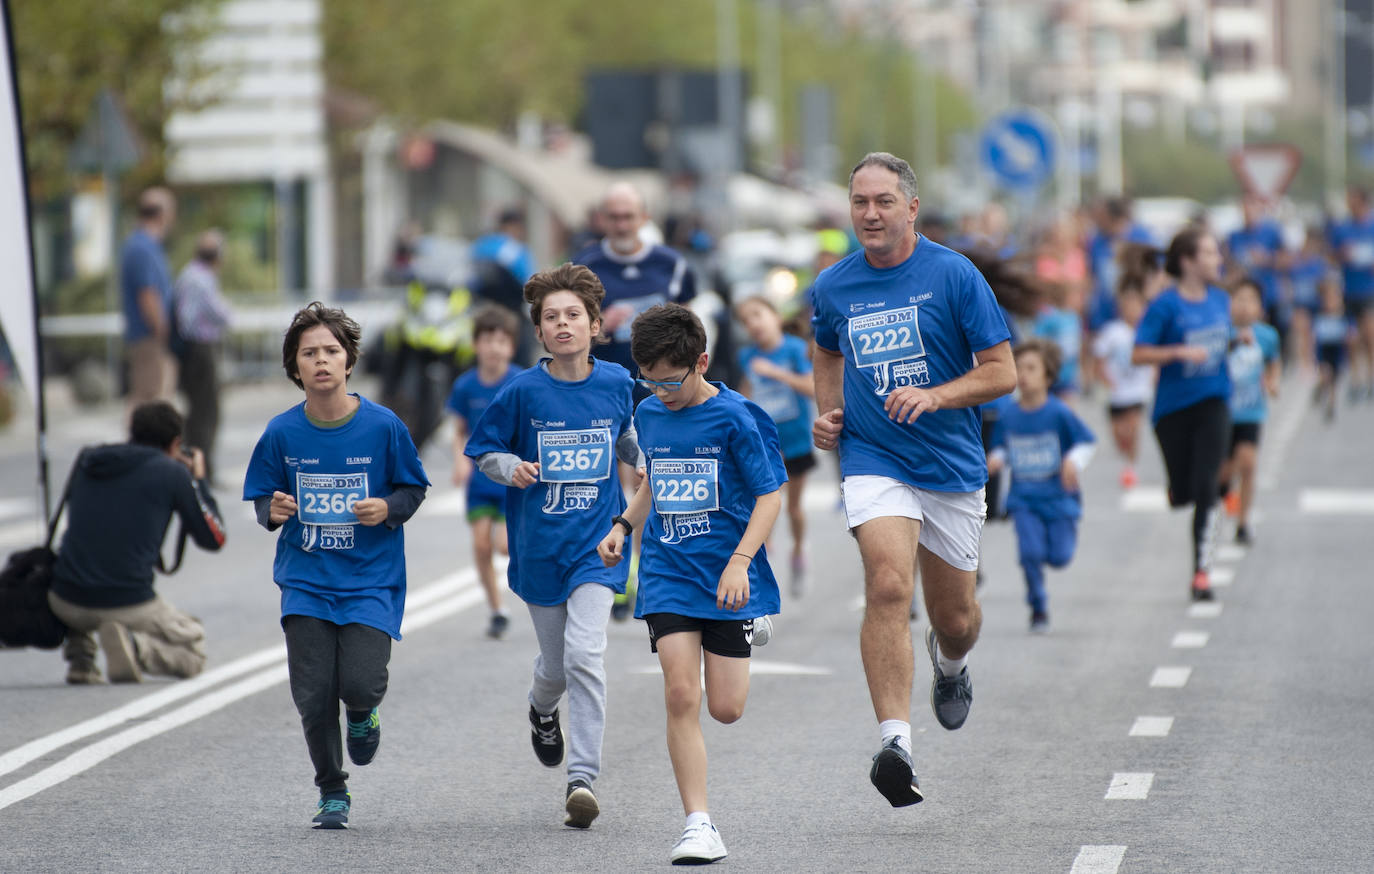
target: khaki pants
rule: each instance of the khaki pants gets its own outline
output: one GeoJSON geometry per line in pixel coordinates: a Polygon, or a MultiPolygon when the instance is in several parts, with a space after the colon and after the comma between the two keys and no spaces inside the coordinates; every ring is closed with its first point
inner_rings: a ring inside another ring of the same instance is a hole
{"type": "Polygon", "coordinates": [[[127,344],[129,371],[128,402],[131,409],[142,403],[160,400],[173,401],[177,383],[176,362],[164,343],[154,337],[146,337],[127,344]]]}
{"type": "Polygon", "coordinates": [[[92,633],[104,622],[116,622],[128,630],[133,640],[139,667],[144,673],[188,678],[200,674],[205,664],[204,629],[199,620],[182,612],[159,597],[143,603],[126,607],[92,608],[75,605],[49,591],[49,602],[54,614],[69,628],[63,651],[71,673],[95,672],[98,646],[92,633]]]}

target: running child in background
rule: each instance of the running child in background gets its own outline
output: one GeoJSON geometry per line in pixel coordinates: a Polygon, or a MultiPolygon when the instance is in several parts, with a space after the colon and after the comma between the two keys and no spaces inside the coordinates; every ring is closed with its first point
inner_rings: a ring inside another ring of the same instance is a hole
{"type": "Polygon", "coordinates": [[[501,639],[509,625],[509,616],[504,608],[501,587],[496,580],[493,553],[508,554],[505,522],[505,488],[474,468],[472,462],[463,452],[475,424],[498,391],[521,371],[511,363],[519,341],[520,326],[516,316],[507,309],[492,306],[481,311],[474,321],[473,334],[476,366],[456,378],[445,407],[455,415],[453,484],[466,487],[466,514],[472,535],[475,566],[491,612],[486,634],[493,639],[501,639]]]}
{"type": "Polygon", "coordinates": [[[677,303],[647,309],[634,323],[631,344],[642,387],[653,392],[636,410],[635,421],[649,473],[622,517],[616,517],[597,549],[608,568],[619,564],[627,536],[644,526],[636,616],[647,621],[651,650],[658,654],[664,679],[668,747],[686,818],[684,831],[669,855],[673,864],[706,864],[724,858],[728,852],[708,813],[706,752],[700,722],[703,667],[709,714],[720,723],[733,723],[742,716],[748,695],[750,647],[765,644],[773,629],[767,614],[778,612],[780,597],[764,545],[781,506],[780,488],[786,479],[777,432],[765,411],[724,385],[705,381],[708,359],[704,329],[697,316],[677,303]]]}
{"type": "Polygon", "coordinates": [[[1292,307],[1290,338],[1292,359],[1305,371],[1312,367],[1315,359],[1315,350],[1312,334],[1313,317],[1321,307],[1319,285],[1333,270],[1326,251],[1326,240],[1321,228],[1314,226],[1308,228],[1302,249],[1295,255],[1286,273],[1292,307]]]}
{"type": "Polygon", "coordinates": [[[1092,433],[1064,402],[1048,393],[1057,376],[1059,349],[1050,341],[1035,337],[1016,346],[1015,355],[1019,393],[1018,403],[1006,409],[998,422],[988,467],[1010,469],[1011,481],[1007,504],[1017,535],[1019,559],[1025,576],[1031,631],[1039,634],[1050,630],[1043,565],[1065,568],[1075,552],[1077,523],[1081,515],[1080,477],[1096,449],[1092,433]]]}
{"type": "Polygon", "coordinates": [[[315,302],[294,314],[283,345],[283,364],[289,379],[305,391],[306,401],[272,419],[254,449],[245,478],[243,499],[254,501],[258,522],[270,532],[279,529],[272,577],[279,587],[291,693],[300,715],[320,797],[313,821],[317,829],[346,829],[352,803],[343,764],[338,710],[341,699],[345,708],[349,759],[360,767],[373,761],[381,736],[378,708],[386,692],[392,639],[399,640],[406,590],[403,525],[418,509],[429,483],[405,425],[389,410],[347,390],[347,380],[359,357],[361,327],[341,310],[315,302]]]}
{"type": "Polygon", "coordinates": [[[742,301],[736,308],[736,313],[752,342],[739,351],[740,365],[746,382],[741,390],[770,416],[777,429],[788,480],[784,490],[787,500],[787,511],[792,537],[790,592],[793,597],[800,597],[805,587],[806,555],[804,493],[807,474],[818,465],[812,447],[810,427],[815,418],[814,399],[815,390],[808,344],[799,337],[783,333],[782,318],[770,302],[759,296],[742,301]]]}
{"type": "Polygon", "coordinates": [[[1253,501],[1256,460],[1262,426],[1268,415],[1266,397],[1277,397],[1281,367],[1279,334],[1276,329],[1261,320],[1263,315],[1262,290],[1254,278],[1242,277],[1230,285],[1233,332],[1227,359],[1232,385],[1230,401],[1231,425],[1229,455],[1221,470],[1220,494],[1228,511],[1237,521],[1236,542],[1243,545],[1250,544],[1249,515],[1253,501]],[[1233,480],[1238,480],[1238,489],[1232,490],[1233,480]]]}
{"type": "Polygon", "coordinates": [[[1313,338],[1318,366],[1318,383],[1313,400],[1324,407],[1324,418],[1329,423],[1335,419],[1337,386],[1345,363],[1347,349],[1352,340],[1354,331],[1346,312],[1344,297],[1339,280],[1334,277],[1327,277],[1319,285],[1320,309],[1313,318],[1313,338]]]}
{"type": "Polygon", "coordinates": [[[1154,389],[1154,367],[1131,364],[1136,330],[1146,305],[1143,287],[1125,276],[1116,298],[1117,317],[1103,326],[1093,343],[1093,352],[1102,381],[1108,388],[1108,409],[1114,443],[1124,461],[1119,480],[1123,489],[1133,489],[1138,481],[1136,470],[1139,436],[1144,410],[1154,389]]]}
{"type": "Polygon", "coordinates": [[[537,337],[551,355],[511,379],[482,413],[464,450],[492,480],[507,486],[505,509],[510,543],[509,586],[527,604],[539,646],[528,702],[532,746],[539,761],[550,769],[564,762],[565,741],[558,714],[559,699],[568,692],[566,826],[588,829],[601,809],[592,787],[599,774],[605,721],[606,691],[604,656],[613,597],[626,588],[626,568],[605,568],[596,551],[601,536],[626,505],[615,467],[616,458],[642,468],[632,421],[632,380],[624,366],[590,357],[591,346],[601,330],[600,307],[605,291],[599,279],[586,266],[567,264],[532,276],[523,289],[537,337]]]}
{"type": "Polygon", "coordinates": [[[1054,287],[1053,297],[1042,308],[1031,328],[1031,336],[1049,339],[1061,350],[1062,362],[1055,382],[1050,390],[1056,396],[1071,403],[1081,389],[1080,358],[1083,330],[1082,310],[1083,306],[1083,293],[1081,284],[1069,283],[1054,287]]]}

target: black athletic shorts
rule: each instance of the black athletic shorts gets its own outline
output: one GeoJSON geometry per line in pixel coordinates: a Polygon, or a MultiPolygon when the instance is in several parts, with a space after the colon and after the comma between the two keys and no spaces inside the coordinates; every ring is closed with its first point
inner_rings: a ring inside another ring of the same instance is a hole
{"type": "Polygon", "coordinates": [[[1330,367],[1335,373],[1340,373],[1344,364],[1346,345],[1343,341],[1333,343],[1317,343],[1316,354],[1318,363],[1330,367]]]}
{"type": "Polygon", "coordinates": [[[1256,446],[1260,443],[1261,423],[1253,422],[1249,423],[1232,423],[1230,441],[1230,451],[1233,452],[1239,443],[1249,443],[1256,446]]]}
{"type": "Polygon", "coordinates": [[[660,638],[673,633],[697,631],[701,633],[702,647],[705,651],[724,657],[748,658],[752,651],[753,619],[723,620],[690,617],[669,613],[653,613],[643,616],[650,633],[651,652],[657,653],[657,643],[660,638]]]}
{"type": "Polygon", "coordinates": [[[784,466],[789,478],[803,475],[814,469],[818,464],[814,452],[809,450],[804,454],[784,459],[784,466]]]}
{"type": "Polygon", "coordinates": [[[1134,412],[1144,411],[1144,403],[1134,403],[1132,404],[1119,405],[1109,404],[1108,409],[1109,417],[1114,420],[1134,412]]]}

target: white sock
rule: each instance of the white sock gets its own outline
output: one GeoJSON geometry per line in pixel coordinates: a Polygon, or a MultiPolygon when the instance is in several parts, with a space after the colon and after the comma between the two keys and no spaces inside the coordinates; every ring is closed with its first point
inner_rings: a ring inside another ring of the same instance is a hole
{"type": "Polygon", "coordinates": [[[910,722],[899,720],[884,720],[879,724],[881,743],[885,746],[894,736],[900,745],[909,755],[911,751],[910,722]]]}
{"type": "Polygon", "coordinates": [[[937,663],[942,674],[946,677],[956,677],[967,664],[967,654],[956,660],[948,658],[939,647],[937,639],[936,649],[937,663]]]}
{"type": "Polygon", "coordinates": [[[709,813],[704,811],[695,811],[687,815],[686,819],[685,828],[688,829],[701,825],[711,825],[711,819],[709,813]]]}

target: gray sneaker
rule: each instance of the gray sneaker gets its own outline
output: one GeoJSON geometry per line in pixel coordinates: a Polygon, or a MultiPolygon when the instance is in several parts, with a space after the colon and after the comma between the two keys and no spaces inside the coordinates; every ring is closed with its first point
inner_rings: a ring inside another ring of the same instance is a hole
{"type": "Polygon", "coordinates": [[[753,648],[766,645],[771,638],[773,628],[770,617],[764,615],[752,620],[750,629],[746,631],[746,637],[753,648]]]}
{"type": "Polygon", "coordinates": [[[947,677],[943,675],[938,664],[936,635],[933,627],[927,629],[926,640],[927,648],[934,671],[934,677],[931,689],[931,705],[938,722],[947,730],[954,730],[960,728],[967,718],[973,697],[971,680],[966,665],[955,677],[947,677]]]}
{"type": "Polygon", "coordinates": [[[893,807],[909,806],[921,802],[923,799],[913,767],[910,755],[903,749],[896,738],[892,738],[873,758],[873,764],[870,771],[870,781],[893,807]]]}

